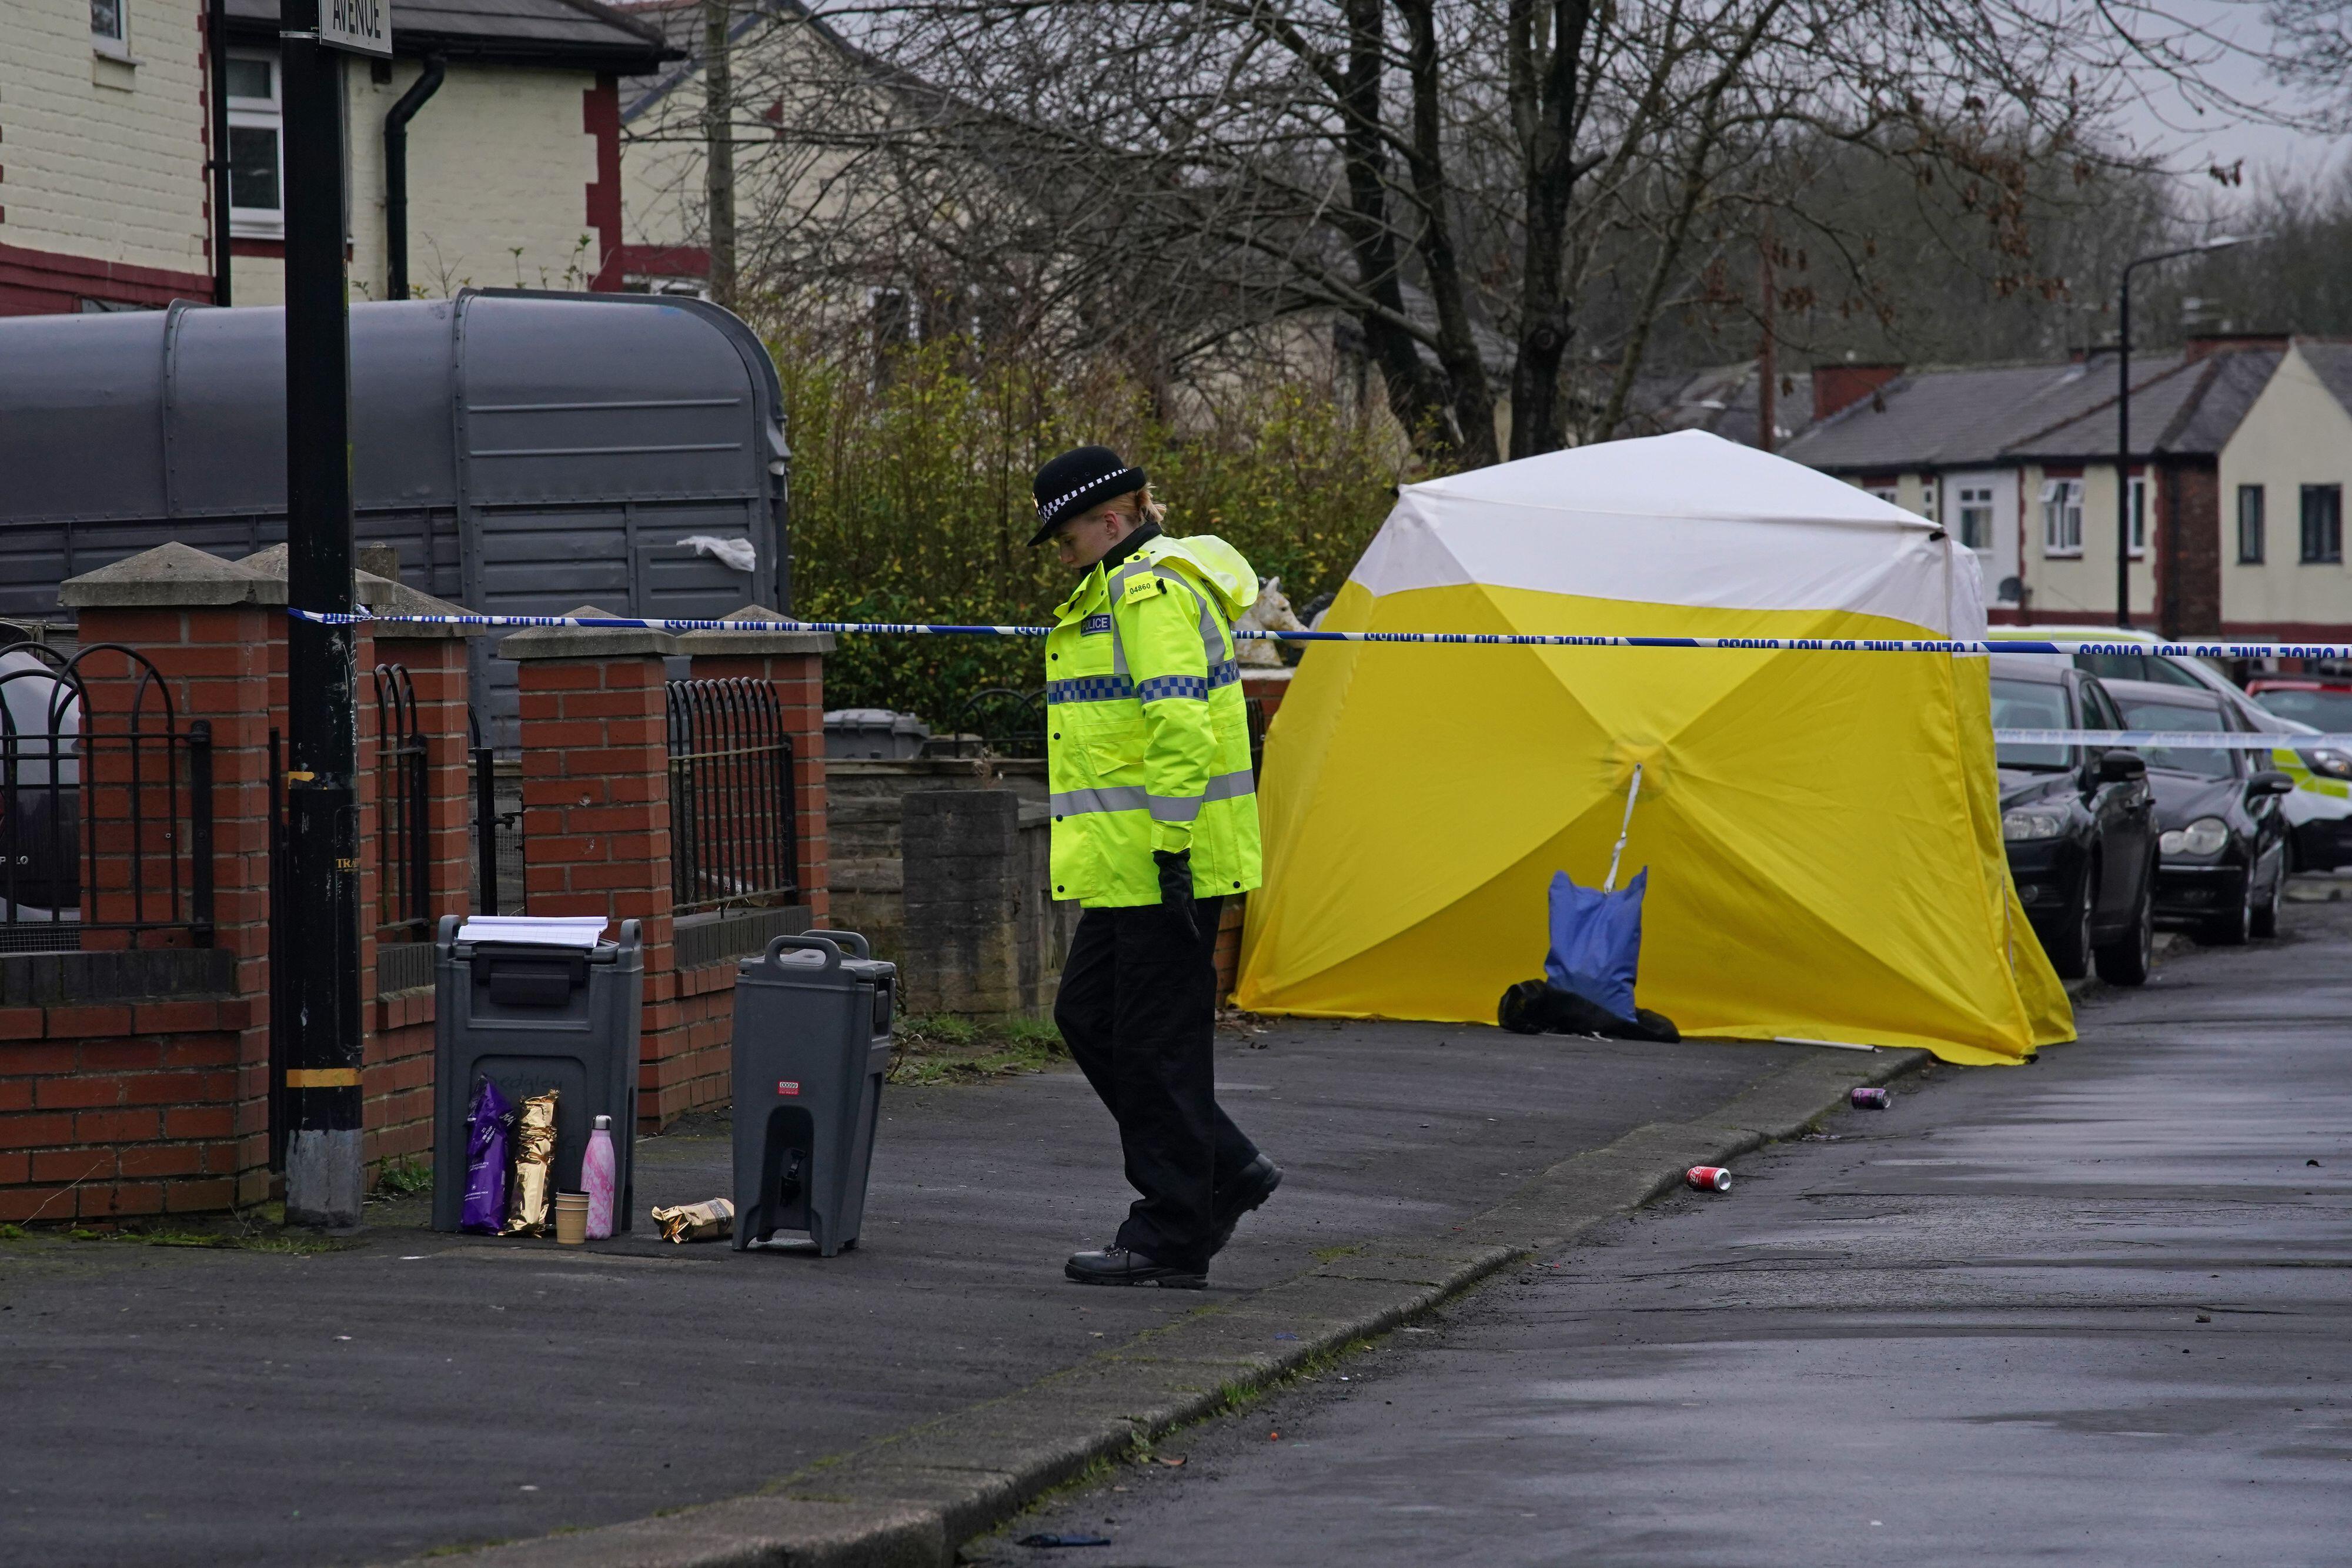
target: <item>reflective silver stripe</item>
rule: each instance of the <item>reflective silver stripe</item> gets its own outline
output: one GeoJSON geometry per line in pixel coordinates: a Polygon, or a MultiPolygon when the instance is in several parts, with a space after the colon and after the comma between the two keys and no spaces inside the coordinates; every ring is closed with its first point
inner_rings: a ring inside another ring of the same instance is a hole
{"type": "Polygon", "coordinates": [[[1190,822],[1195,820],[1203,805],[1210,802],[1247,797],[1254,792],[1254,779],[1248,769],[1212,777],[1202,794],[1195,797],[1149,797],[1149,808],[1152,821],[1161,822],[1190,822]]]}
{"type": "Polygon", "coordinates": [[[1050,796],[1050,810],[1056,818],[1148,809],[1155,821],[1189,822],[1196,819],[1202,806],[1209,802],[1244,798],[1254,793],[1254,775],[1246,768],[1210,778],[1202,795],[1190,797],[1150,796],[1142,787],[1109,787],[1058,792],[1050,796]]]}
{"type": "Polygon", "coordinates": [[[1150,800],[1142,787],[1109,787],[1053,793],[1050,797],[1050,810],[1057,818],[1076,815],[1145,810],[1150,800]]]}

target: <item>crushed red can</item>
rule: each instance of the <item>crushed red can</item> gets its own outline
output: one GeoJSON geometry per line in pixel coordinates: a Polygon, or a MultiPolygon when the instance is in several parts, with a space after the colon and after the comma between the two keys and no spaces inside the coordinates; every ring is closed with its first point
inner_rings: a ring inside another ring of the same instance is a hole
{"type": "Polygon", "coordinates": [[[1850,1105],[1856,1109],[1886,1109],[1891,1102],[1888,1091],[1882,1087],[1867,1086],[1855,1086],[1851,1090],[1850,1105]]]}
{"type": "Polygon", "coordinates": [[[1702,1191],[1727,1192],[1731,1189],[1733,1176],[1729,1168],[1709,1166],[1690,1167],[1686,1174],[1687,1183],[1693,1189],[1702,1191]]]}

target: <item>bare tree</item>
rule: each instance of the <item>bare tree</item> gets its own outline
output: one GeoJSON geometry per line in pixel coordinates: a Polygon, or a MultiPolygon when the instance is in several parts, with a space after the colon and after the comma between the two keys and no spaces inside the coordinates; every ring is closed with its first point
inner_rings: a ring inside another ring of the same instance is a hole
{"type": "Polygon", "coordinates": [[[733,48],[730,109],[704,109],[741,159],[742,295],[856,305],[862,290],[883,290],[926,331],[974,332],[1059,353],[1115,355],[1165,396],[1264,364],[1361,355],[1399,425],[1429,461],[1470,466],[1617,431],[1657,338],[1694,316],[1759,309],[1727,269],[1752,260],[1766,213],[1783,214],[1773,246],[1819,264],[1775,268],[1799,338],[1832,275],[1843,310],[1886,316],[1900,289],[1853,193],[1864,168],[1975,203],[1976,240],[2010,294],[2063,292],[2036,259],[2035,203],[2070,180],[2086,193],[2126,165],[2101,131],[2152,72],[2197,90],[2195,42],[2139,0],[2090,8],[1997,0],[847,0],[817,16],[782,0],[752,0],[762,29],[733,48]]]}

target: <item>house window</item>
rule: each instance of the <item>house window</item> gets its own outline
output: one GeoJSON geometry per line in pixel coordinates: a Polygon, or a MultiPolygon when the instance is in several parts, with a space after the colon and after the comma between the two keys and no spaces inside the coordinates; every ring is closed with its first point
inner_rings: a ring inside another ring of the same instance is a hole
{"type": "Polygon", "coordinates": [[[1939,476],[1928,474],[1923,480],[1923,515],[1929,522],[1940,522],[1940,504],[1942,482],[1939,476]]]}
{"type": "Polygon", "coordinates": [[[127,45],[125,11],[128,0],[90,0],[90,26],[94,46],[110,54],[120,54],[127,45]]]}
{"type": "Polygon", "coordinates": [[[2129,479],[2128,509],[2129,556],[2135,559],[2144,557],[2147,551],[2147,528],[2148,480],[2144,476],[2136,476],[2129,479]]]}
{"type": "Polygon", "coordinates": [[[2301,494],[2301,558],[2304,563],[2339,563],[2342,559],[2342,490],[2339,485],[2302,486],[2301,494]]]}
{"type": "Polygon", "coordinates": [[[1983,550],[1990,548],[1994,512],[1993,490],[1989,486],[1963,486],[1958,491],[1958,535],[1961,543],[1971,549],[1983,550]]]}
{"type": "Polygon", "coordinates": [[[284,235],[282,166],[282,119],[278,61],[268,55],[231,54],[226,70],[232,234],[236,236],[279,238],[284,235]]]}
{"type": "Polygon", "coordinates": [[[1866,481],[1864,486],[1867,494],[1890,504],[1898,504],[1899,488],[1896,483],[1892,481],[1866,481]]]}
{"type": "Polygon", "coordinates": [[[2083,546],[2083,482],[2078,479],[2047,479],[2042,488],[2045,557],[2080,557],[2083,546]]]}
{"type": "Polygon", "coordinates": [[[2237,522],[2238,560],[2240,564],[2262,564],[2264,560],[2264,487],[2260,485],[2241,485],[2237,490],[2237,522]]]}

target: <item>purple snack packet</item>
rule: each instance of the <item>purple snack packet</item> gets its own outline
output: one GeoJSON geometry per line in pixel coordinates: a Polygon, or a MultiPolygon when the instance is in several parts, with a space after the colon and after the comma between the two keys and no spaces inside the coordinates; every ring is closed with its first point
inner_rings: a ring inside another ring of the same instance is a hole
{"type": "Polygon", "coordinates": [[[514,1113],[510,1103],[491,1079],[481,1077],[468,1121],[468,1180],[459,1228],[462,1231],[488,1234],[499,1233],[507,1215],[509,1175],[508,1142],[514,1113]]]}

